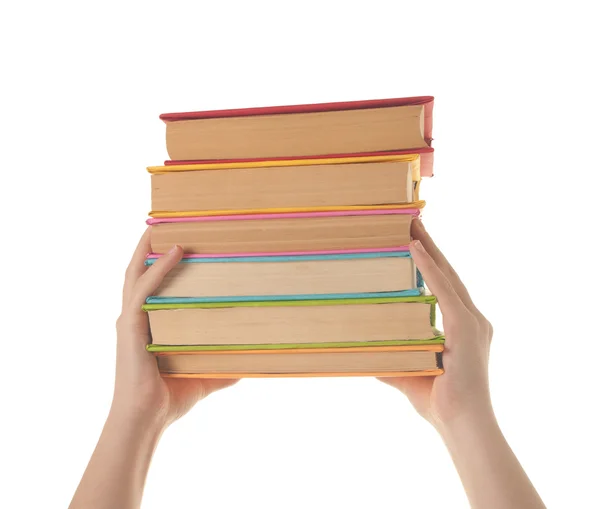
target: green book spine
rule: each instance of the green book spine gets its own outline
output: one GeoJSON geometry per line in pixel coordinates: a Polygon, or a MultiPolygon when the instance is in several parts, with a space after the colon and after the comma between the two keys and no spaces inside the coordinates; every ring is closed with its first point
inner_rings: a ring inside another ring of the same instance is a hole
{"type": "Polygon", "coordinates": [[[177,309],[212,308],[245,307],[277,307],[300,306],[321,306],[344,305],[375,304],[381,304],[407,302],[412,303],[425,303],[434,304],[437,302],[435,296],[425,295],[420,296],[398,297],[364,298],[358,299],[311,300],[301,301],[269,301],[227,302],[185,303],[166,303],[144,304],[142,310],[147,311],[177,309]]]}
{"type": "Polygon", "coordinates": [[[393,346],[410,346],[421,345],[425,346],[429,345],[444,344],[444,336],[436,336],[435,338],[424,340],[410,340],[359,342],[308,343],[294,344],[266,344],[244,345],[157,345],[151,344],[146,347],[149,352],[182,352],[205,351],[233,351],[256,350],[308,349],[329,348],[372,347],[393,346]]]}

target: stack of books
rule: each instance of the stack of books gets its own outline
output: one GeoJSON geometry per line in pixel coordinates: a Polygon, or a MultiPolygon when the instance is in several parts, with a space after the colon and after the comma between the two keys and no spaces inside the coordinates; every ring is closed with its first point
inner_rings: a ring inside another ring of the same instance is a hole
{"type": "Polygon", "coordinates": [[[442,374],[443,335],[435,328],[436,299],[426,291],[408,250],[412,222],[425,204],[419,198],[420,178],[433,175],[433,151],[431,143],[433,97],[399,99],[170,114],[160,115],[167,127],[166,138],[170,160],[162,166],[149,167],[152,187],[151,248],[146,263],[150,265],[175,244],[182,245],[185,255],[143,307],[149,314],[152,337],[148,350],[156,354],[162,375],[180,377],[407,376],[442,374]]]}

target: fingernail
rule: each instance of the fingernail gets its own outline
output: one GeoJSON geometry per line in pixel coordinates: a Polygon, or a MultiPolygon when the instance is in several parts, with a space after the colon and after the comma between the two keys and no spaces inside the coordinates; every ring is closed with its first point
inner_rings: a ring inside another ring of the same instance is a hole
{"type": "Polygon", "coordinates": [[[173,254],[177,252],[179,247],[178,245],[174,245],[168,252],[168,254],[173,254]]]}
{"type": "Polygon", "coordinates": [[[419,251],[424,252],[424,249],[421,242],[418,240],[414,241],[413,240],[413,245],[415,249],[419,251]]]}

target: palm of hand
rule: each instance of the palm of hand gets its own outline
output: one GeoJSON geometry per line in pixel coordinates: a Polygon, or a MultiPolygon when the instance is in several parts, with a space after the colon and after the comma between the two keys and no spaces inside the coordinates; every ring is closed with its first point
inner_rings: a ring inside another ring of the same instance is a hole
{"type": "Polygon", "coordinates": [[[180,247],[176,247],[149,268],[144,267],[145,254],[150,251],[148,230],[142,238],[134,254],[126,275],[123,293],[123,311],[117,322],[117,360],[114,405],[129,408],[167,425],[187,413],[196,402],[217,390],[233,385],[238,380],[224,379],[164,378],[160,375],[155,357],[144,349],[150,339],[150,332],[147,314],[140,309],[147,296],[152,294],[160,284],[164,276],[181,258],[183,253],[180,247]]]}

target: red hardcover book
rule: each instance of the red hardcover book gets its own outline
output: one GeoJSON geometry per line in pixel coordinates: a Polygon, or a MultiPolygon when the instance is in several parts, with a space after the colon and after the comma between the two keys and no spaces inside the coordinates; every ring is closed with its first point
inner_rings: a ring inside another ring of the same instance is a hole
{"type": "Polygon", "coordinates": [[[419,97],[268,107],[161,114],[160,118],[167,124],[167,147],[171,160],[165,161],[166,165],[215,162],[253,162],[261,160],[307,159],[313,158],[416,153],[421,155],[421,176],[431,176],[433,172],[432,122],[433,96],[419,97]]]}

